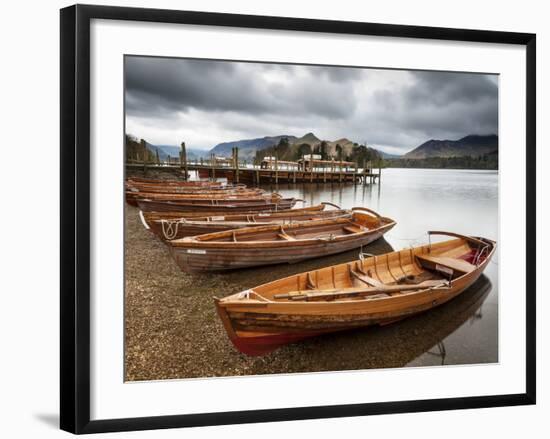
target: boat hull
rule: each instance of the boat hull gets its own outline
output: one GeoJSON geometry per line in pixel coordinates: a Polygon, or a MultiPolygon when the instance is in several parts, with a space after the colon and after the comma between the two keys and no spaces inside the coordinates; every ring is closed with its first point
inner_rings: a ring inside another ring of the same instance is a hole
{"type": "Polygon", "coordinates": [[[448,302],[469,288],[480,276],[481,272],[466,283],[453,289],[453,291],[427,293],[421,298],[417,298],[414,302],[390,311],[388,310],[365,309],[348,313],[343,309],[337,307],[328,313],[320,308],[316,315],[306,314],[283,315],[274,310],[263,312],[259,309],[255,312],[232,309],[224,309],[218,305],[218,313],[223,320],[227,319],[231,329],[230,339],[234,346],[241,352],[251,356],[265,355],[286,344],[297,342],[309,338],[331,333],[378,325],[385,325],[424,312],[448,302]]]}
{"type": "Polygon", "coordinates": [[[335,254],[355,249],[367,245],[380,238],[393,227],[393,223],[384,228],[357,236],[351,236],[346,239],[327,240],[319,239],[313,239],[296,242],[289,241],[259,242],[254,246],[246,245],[247,243],[240,245],[228,245],[213,243],[202,245],[198,248],[192,243],[169,247],[172,255],[179,267],[184,271],[192,272],[197,271],[219,271],[266,265],[285,263],[292,263],[318,257],[335,254]]]}

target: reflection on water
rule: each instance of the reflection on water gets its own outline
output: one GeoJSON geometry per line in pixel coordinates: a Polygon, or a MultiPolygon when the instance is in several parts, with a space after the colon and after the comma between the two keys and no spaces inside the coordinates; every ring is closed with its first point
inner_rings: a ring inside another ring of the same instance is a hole
{"type": "MultiPolygon", "coordinates": [[[[304,199],[308,205],[329,201],[343,207],[366,206],[396,220],[398,224],[382,239],[367,248],[368,253],[378,254],[426,243],[428,230],[441,230],[498,239],[498,173],[494,171],[453,170],[387,169],[383,171],[380,185],[288,184],[264,187],[285,195],[304,199]]],[[[313,362],[322,362],[324,370],[361,368],[483,363],[498,361],[498,249],[493,259],[480,279],[467,291],[449,303],[426,313],[391,325],[326,336],[302,342],[301,350],[305,349],[313,362]],[[327,351],[338,354],[327,356],[327,351]]],[[[244,270],[228,274],[226,280],[230,283],[246,288],[284,276],[329,265],[357,259],[357,250],[297,264],[244,270]]],[[[296,348],[290,345],[283,348],[291,351],[296,348]]]]}

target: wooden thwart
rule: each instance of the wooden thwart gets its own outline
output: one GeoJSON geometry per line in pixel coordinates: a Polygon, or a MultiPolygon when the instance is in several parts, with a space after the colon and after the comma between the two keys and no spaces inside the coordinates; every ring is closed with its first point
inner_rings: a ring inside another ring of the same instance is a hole
{"type": "Polygon", "coordinates": [[[375,287],[363,288],[350,288],[332,289],[320,290],[298,291],[291,291],[287,293],[274,295],[274,299],[305,300],[327,299],[339,297],[366,296],[376,294],[386,294],[394,292],[410,291],[422,289],[448,287],[449,285],[447,281],[435,280],[429,280],[415,285],[384,285],[375,287]]]}
{"type": "Polygon", "coordinates": [[[353,277],[366,284],[370,286],[377,287],[383,287],[384,285],[383,283],[373,278],[368,276],[365,274],[360,274],[350,268],[350,273],[353,277]]]}
{"type": "Polygon", "coordinates": [[[437,266],[441,266],[449,269],[460,274],[465,274],[474,271],[476,268],[476,266],[464,260],[448,257],[441,257],[425,255],[415,255],[418,260],[429,268],[437,269],[437,266]]]}

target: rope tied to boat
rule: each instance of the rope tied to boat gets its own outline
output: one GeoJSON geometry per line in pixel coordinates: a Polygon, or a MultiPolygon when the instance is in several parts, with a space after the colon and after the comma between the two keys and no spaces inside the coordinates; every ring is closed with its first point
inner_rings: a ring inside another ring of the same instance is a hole
{"type": "Polygon", "coordinates": [[[243,291],[237,294],[236,298],[239,299],[249,299],[250,297],[250,293],[253,291],[249,289],[244,291],[243,291]]]}
{"type": "Polygon", "coordinates": [[[331,233],[328,235],[318,236],[317,239],[324,241],[328,241],[326,242],[332,241],[336,239],[336,236],[332,233],[331,233]]]}
{"type": "Polygon", "coordinates": [[[486,253],[489,254],[489,245],[487,244],[480,250],[478,249],[475,256],[474,261],[474,265],[478,266],[483,262],[481,258],[484,252],[488,252],[486,253]]]}
{"type": "Polygon", "coordinates": [[[247,300],[251,298],[253,295],[256,299],[269,302],[269,300],[268,300],[253,290],[252,289],[248,289],[237,294],[236,298],[240,300],[244,300],[243,299],[247,300]]]}
{"type": "Polygon", "coordinates": [[[166,240],[173,240],[177,236],[179,224],[182,221],[168,221],[163,219],[161,222],[162,229],[163,235],[166,240]]]}

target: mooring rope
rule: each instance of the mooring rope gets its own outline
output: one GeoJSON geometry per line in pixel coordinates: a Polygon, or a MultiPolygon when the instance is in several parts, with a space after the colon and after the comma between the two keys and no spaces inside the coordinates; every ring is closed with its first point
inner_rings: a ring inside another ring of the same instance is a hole
{"type": "Polygon", "coordinates": [[[162,229],[164,237],[168,240],[172,240],[177,236],[178,232],[178,228],[180,221],[173,221],[161,220],[162,229]]]}

